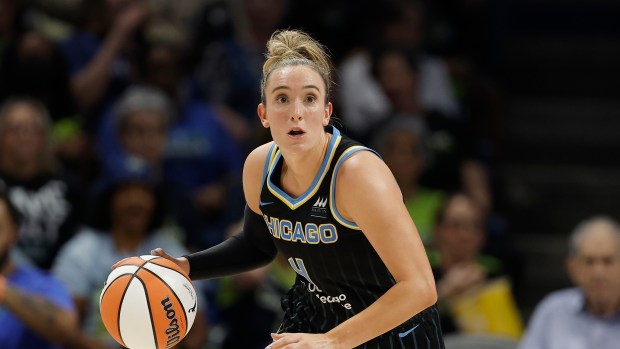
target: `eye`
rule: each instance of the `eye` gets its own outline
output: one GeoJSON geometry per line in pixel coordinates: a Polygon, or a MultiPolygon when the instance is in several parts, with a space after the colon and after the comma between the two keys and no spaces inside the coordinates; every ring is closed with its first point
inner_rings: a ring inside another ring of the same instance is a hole
{"type": "Polygon", "coordinates": [[[286,103],[288,100],[287,96],[283,95],[278,95],[280,96],[277,96],[275,100],[276,100],[277,103],[286,103]]]}
{"type": "Polygon", "coordinates": [[[306,98],[306,102],[311,103],[315,102],[317,99],[317,97],[313,95],[308,95],[306,98]]]}

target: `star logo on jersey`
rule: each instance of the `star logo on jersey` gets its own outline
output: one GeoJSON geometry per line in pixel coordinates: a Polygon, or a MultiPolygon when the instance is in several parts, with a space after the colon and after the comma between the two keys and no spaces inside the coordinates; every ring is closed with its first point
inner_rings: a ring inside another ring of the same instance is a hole
{"type": "Polygon", "coordinates": [[[327,218],[327,214],[328,198],[326,197],[321,197],[319,196],[316,201],[313,205],[311,211],[311,215],[312,217],[323,218],[327,218]]]}

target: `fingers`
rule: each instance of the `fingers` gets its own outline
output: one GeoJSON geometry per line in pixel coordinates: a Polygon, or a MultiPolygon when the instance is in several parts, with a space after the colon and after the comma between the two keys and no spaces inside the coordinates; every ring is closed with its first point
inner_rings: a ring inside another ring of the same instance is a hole
{"type": "Polygon", "coordinates": [[[269,345],[266,349],[277,349],[288,348],[289,343],[290,344],[297,343],[299,342],[299,338],[297,338],[296,334],[286,333],[282,334],[272,333],[271,336],[274,341],[273,343],[269,345]]]}
{"type": "Polygon", "coordinates": [[[150,251],[151,255],[163,257],[166,257],[167,255],[162,248],[156,248],[150,251]]]}

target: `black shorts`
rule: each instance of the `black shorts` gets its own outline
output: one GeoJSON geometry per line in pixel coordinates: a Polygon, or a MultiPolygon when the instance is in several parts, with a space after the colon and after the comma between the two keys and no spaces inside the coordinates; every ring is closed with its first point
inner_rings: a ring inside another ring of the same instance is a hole
{"type": "MultiPolygon", "coordinates": [[[[362,349],[382,349],[386,348],[397,349],[445,349],[437,306],[433,305],[419,313],[401,325],[365,343],[357,348],[362,349]]],[[[278,332],[281,333],[316,333],[317,329],[312,327],[310,324],[306,325],[296,319],[287,319],[286,316],[278,332]]]]}

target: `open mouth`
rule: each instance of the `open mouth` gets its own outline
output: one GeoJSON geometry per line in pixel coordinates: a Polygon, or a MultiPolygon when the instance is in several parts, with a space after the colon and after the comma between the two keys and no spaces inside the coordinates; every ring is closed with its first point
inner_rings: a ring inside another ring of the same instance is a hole
{"type": "Polygon", "coordinates": [[[290,131],[289,132],[288,134],[292,136],[297,136],[305,134],[305,132],[303,130],[299,129],[294,129],[290,131]]]}

